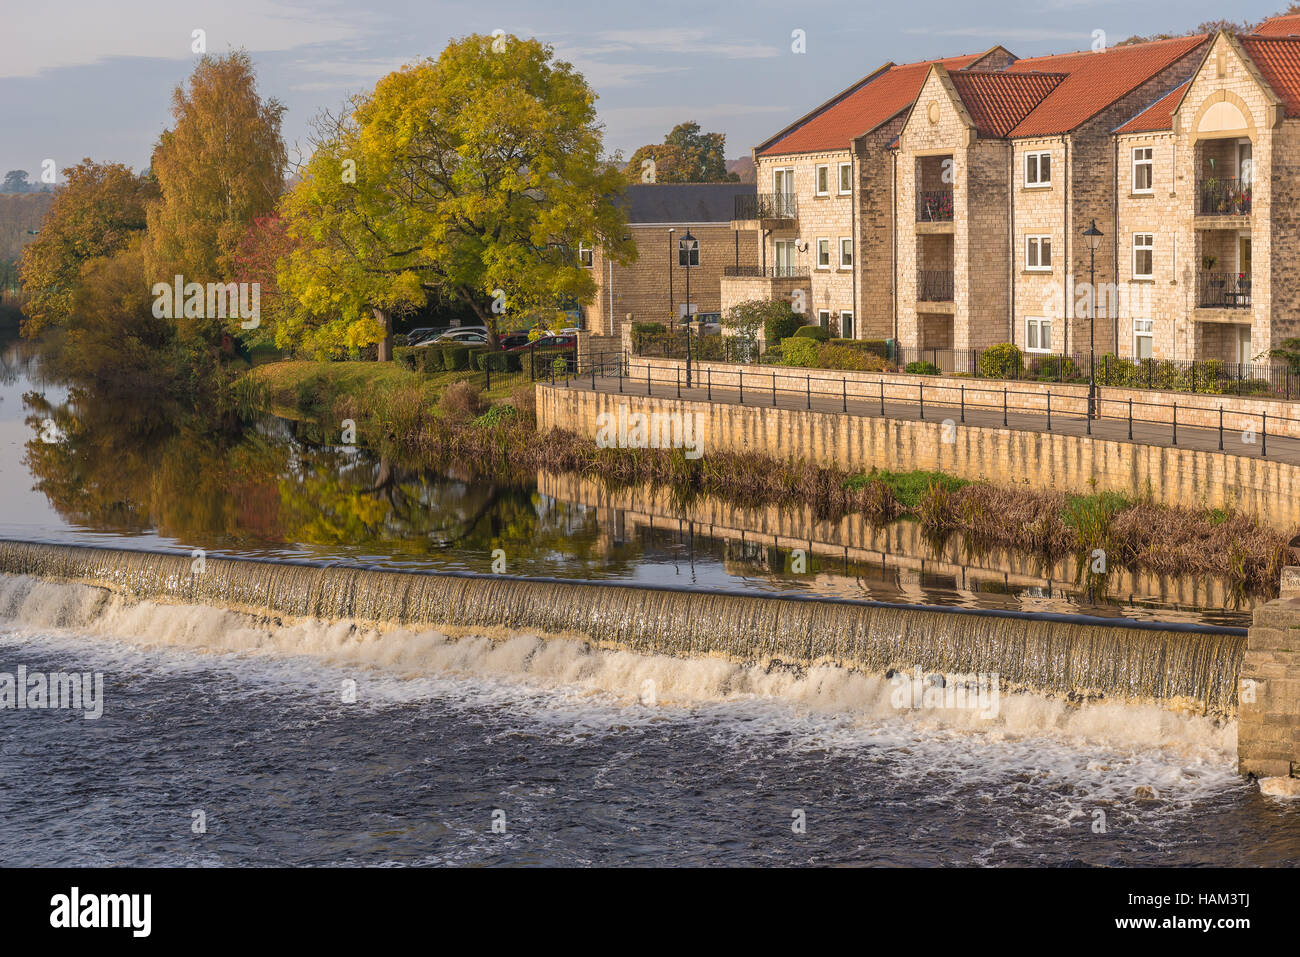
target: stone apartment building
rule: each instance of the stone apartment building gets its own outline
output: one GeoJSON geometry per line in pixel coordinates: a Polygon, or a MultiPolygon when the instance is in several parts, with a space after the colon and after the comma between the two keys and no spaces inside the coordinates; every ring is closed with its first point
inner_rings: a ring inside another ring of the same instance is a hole
{"type": "Polygon", "coordinates": [[[759,193],[732,226],[752,233],[759,262],[721,278],[721,306],[752,298],[788,298],[813,321],[857,338],[893,338],[905,347],[927,349],[960,368],[965,351],[1009,340],[1030,353],[1117,353],[1124,357],[1256,359],[1299,332],[1292,272],[1299,268],[1296,194],[1300,191],[1300,16],[1271,19],[1249,36],[1194,36],[1020,60],[1000,46],[978,55],[881,68],[754,149],[759,193]],[[1098,230],[1095,250],[1084,233],[1098,230]]]}
{"type": "Polygon", "coordinates": [[[738,208],[754,201],[754,184],[720,183],[716,184],[638,184],[627,187],[624,198],[629,230],[638,250],[638,260],[623,267],[605,256],[603,250],[581,247],[581,261],[592,270],[599,291],[591,304],[585,307],[585,328],[595,335],[618,336],[625,322],[665,322],[685,316],[689,302],[691,314],[721,312],[720,291],[723,270],[755,265],[758,253],[754,239],[731,227],[738,208]],[[690,253],[680,247],[688,234],[695,244],[690,253]]]}

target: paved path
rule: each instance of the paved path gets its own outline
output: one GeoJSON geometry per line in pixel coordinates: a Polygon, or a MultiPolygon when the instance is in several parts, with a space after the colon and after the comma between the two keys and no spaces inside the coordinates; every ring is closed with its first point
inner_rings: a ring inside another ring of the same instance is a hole
{"type": "MultiPolygon", "coordinates": [[[[742,401],[738,389],[712,385],[709,389],[697,384],[690,389],[671,380],[656,379],[648,388],[645,377],[596,376],[595,391],[674,398],[723,404],[801,409],[881,418],[880,400],[817,394],[815,382],[811,398],[805,393],[777,391],[775,396],[757,380],[752,389],[747,382],[742,401]]],[[[1155,446],[1217,451],[1221,448],[1219,430],[1178,425],[1176,439],[1172,422],[1128,421],[1124,406],[1117,402],[1102,402],[1105,417],[1092,420],[1091,434],[1094,438],[1155,446]]],[[[1257,433],[1253,442],[1244,440],[1242,432],[1225,429],[1222,435],[1222,450],[1227,454],[1272,459],[1300,465],[1300,439],[1257,433]]],[[[945,391],[943,397],[954,405],[932,404],[928,395],[923,411],[918,403],[888,398],[884,405],[884,417],[903,420],[952,421],[960,427],[963,421],[954,396],[945,391]]],[[[1049,432],[1047,414],[1011,410],[1005,413],[1005,427],[1020,431],[1049,432]]],[[[991,428],[1004,428],[1004,411],[999,408],[976,407],[968,400],[963,424],[991,428]]],[[[1089,434],[1087,418],[1081,414],[1062,414],[1052,411],[1049,431],[1082,436],[1089,434]]],[[[568,388],[591,391],[594,383],[589,376],[569,380],[568,388]]],[[[1134,416],[1158,414],[1169,416],[1169,410],[1140,409],[1135,402],[1134,416]]],[[[1061,396],[1059,402],[1078,408],[1079,399],[1061,396]]]]}

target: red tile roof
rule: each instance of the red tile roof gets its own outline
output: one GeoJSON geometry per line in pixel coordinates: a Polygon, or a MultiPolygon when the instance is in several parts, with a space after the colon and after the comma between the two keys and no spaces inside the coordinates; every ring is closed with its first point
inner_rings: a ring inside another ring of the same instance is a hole
{"type": "Polygon", "coordinates": [[[1300,117],[1300,39],[1260,38],[1247,36],[1240,38],[1241,45],[1272,90],[1284,103],[1286,117],[1300,117]]]}
{"type": "Polygon", "coordinates": [[[1264,21],[1255,28],[1253,35],[1273,37],[1300,36],[1300,14],[1287,14],[1273,17],[1264,21]]]}
{"type": "Polygon", "coordinates": [[[1114,133],[1131,133],[1168,130],[1172,129],[1172,113],[1179,103],[1191,80],[1181,84],[1160,98],[1134,117],[1116,129],[1114,133]]]}
{"type": "Polygon", "coordinates": [[[1082,52],[1053,55],[1017,60],[1007,68],[1011,72],[1051,71],[1069,74],[1009,135],[1019,137],[1054,135],[1075,129],[1113,103],[1204,43],[1207,36],[1194,36],[1112,47],[1103,52],[1082,52]]]}
{"type": "Polygon", "coordinates": [[[982,54],[969,55],[903,65],[888,64],[818,109],[808,118],[798,122],[759,148],[758,155],[769,155],[847,149],[852,139],[872,130],[910,106],[916,97],[931,65],[938,63],[949,69],[958,70],[981,58],[982,54]]]}
{"type": "Polygon", "coordinates": [[[1004,137],[1067,77],[1065,73],[1010,73],[998,71],[957,71],[950,75],[954,87],[981,136],[992,137],[1004,137]]]}

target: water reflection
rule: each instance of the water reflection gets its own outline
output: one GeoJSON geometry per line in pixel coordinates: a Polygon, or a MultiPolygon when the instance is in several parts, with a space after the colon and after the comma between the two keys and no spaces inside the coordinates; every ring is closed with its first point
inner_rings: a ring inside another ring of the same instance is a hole
{"type": "Polygon", "coordinates": [[[517,486],[479,478],[467,469],[436,473],[359,448],[339,446],[315,424],[265,416],[252,421],[126,396],[108,397],[85,385],[65,389],[41,379],[39,365],[28,350],[10,348],[0,371],[0,419],[23,430],[23,469],[0,470],[0,496],[7,505],[0,535],[17,538],[199,548],[215,553],[355,562],[391,567],[490,571],[494,549],[504,549],[509,574],[780,591],[893,601],[1245,624],[1250,604],[1217,580],[1153,575],[1116,567],[1099,576],[1077,555],[1047,558],[961,540],[930,541],[915,522],[901,521],[878,529],[856,514],[829,521],[804,510],[747,508],[719,500],[697,500],[684,505],[661,489],[612,490],[579,476],[543,475],[517,486]]]}

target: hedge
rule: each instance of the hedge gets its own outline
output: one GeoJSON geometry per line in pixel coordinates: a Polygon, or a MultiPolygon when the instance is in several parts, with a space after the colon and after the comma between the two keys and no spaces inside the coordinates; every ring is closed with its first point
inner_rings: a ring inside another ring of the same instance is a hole
{"type": "Polygon", "coordinates": [[[501,351],[486,351],[478,354],[474,357],[478,371],[507,372],[521,371],[522,367],[521,353],[501,351]]]}
{"type": "Polygon", "coordinates": [[[795,331],[794,338],[808,338],[821,343],[827,342],[830,338],[830,334],[827,330],[815,325],[804,325],[795,331]]]}
{"type": "Polygon", "coordinates": [[[442,348],[444,368],[448,371],[457,371],[469,369],[469,347],[464,345],[454,345],[442,348]]]}
{"type": "Polygon", "coordinates": [[[818,366],[818,342],[811,338],[796,336],[781,339],[780,346],[781,354],[783,358],[783,364],[792,366],[812,368],[818,366]]]}

